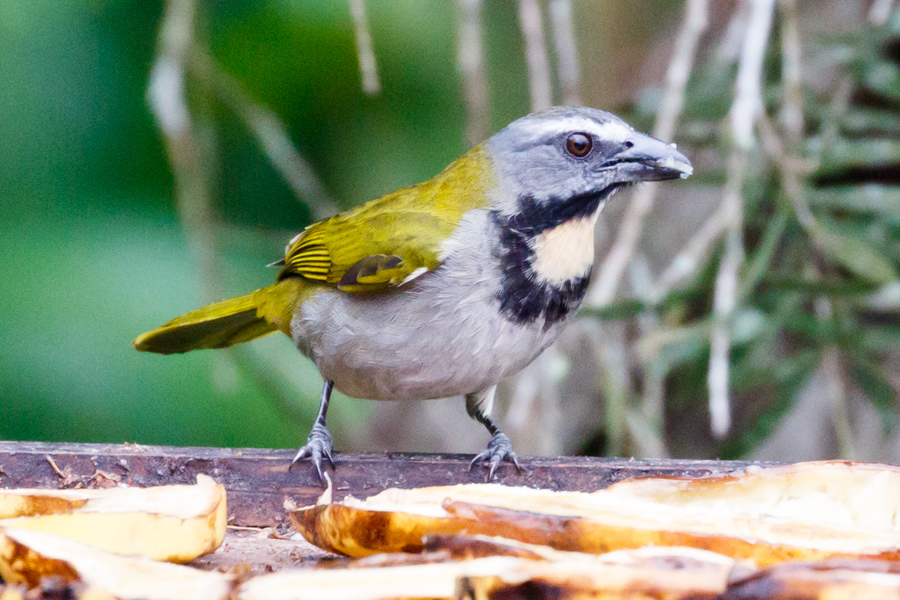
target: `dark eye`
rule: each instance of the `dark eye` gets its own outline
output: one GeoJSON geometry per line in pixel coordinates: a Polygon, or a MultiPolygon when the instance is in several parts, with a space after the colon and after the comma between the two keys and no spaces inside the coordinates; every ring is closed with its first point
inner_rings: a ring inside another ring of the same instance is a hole
{"type": "Polygon", "coordinates": [[[566,150],[573,156],[579,158],[585,157],[592,150],[592,140],[590,136],[584,133],[571,133],[566,140],[566,150]]]}

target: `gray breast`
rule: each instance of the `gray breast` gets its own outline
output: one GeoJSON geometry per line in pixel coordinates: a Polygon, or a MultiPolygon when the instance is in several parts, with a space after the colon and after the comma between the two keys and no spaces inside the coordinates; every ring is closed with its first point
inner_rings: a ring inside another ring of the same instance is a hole
{"type": "Polygon", "coordinates": [[[558,336],[562,320],[546,327],[542,316],[532,321],[513,320],[499,310],[503,273],[500,266],[497,225],[486,211],[474,210],[467,213],[453,237],[442,266],[397,289],[382,294],[356,295],[334,291],[324,292],[307,301],[291,322],[295,344],[316,363],[323,377],[333,380],[337,389],[353,397],[384,400],[423,399],[455,396],[483,390],[525,367],[558,336]]]}

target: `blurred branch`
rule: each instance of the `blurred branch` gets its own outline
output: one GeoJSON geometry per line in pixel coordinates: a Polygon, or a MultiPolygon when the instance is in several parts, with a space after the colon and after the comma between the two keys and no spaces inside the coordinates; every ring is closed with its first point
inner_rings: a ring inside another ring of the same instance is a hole
{"type": "MultiPolygon", "coordinates": [[[[782,27],[782,74],[783,106],[781,116],[784,133],[784,146],[780,145],[776,133],[767,119],[763,119],[761,129],[766,139],[765,145],[780,152],[778,163],[781,168],[782,193],[789,197],[799,221],[806,231],[813,232],[821,229],[813,215],[804,192],[800,162],[804,132],[803,97],[801,73],[802,58],[797,9],[797,0],[781,0],[782,27]]],[[[835,344],[830,344],[823,353],[821,368],[825,378],[832,411],[832,422],[837,440],[839,457],[852,460],[855,456],[853,437],[847,400],[847,375],[840,348],[835,344]]],[[[834,321],[834,311],[832,301],[825,296],[815,299],[815,310],[820,321],[834,321]]]]}
{"type": "Polygon", "coordinates": [[[738,292],[738,302],[744,302],[763,279],[775,255],[775,252],[787,229],[789,209],[785,208],[782,203],[777,206],[776,212],[768,221],[761,239],[756,247],[754,255],[744,271],[738,292]]]}
{"type": "Polygon", "coordinates": [[[580,93],[580,70],[576,45],[571,0],[550,0],[549,7],[549,13],[558,62],[558,70],[562,94],[562,103],[571,106],[577,106],[581,104],[580,93]]]}
{"type": "Polygon", "coordinates": [[[811,232],[819,228],[806,197],[800,175],[802,167],[800,159],[795,156],[789,156],[778,133],[766,117],[759,120],[759,130],[764,149],[770,155],[773,162],[781,167],[783,191],[790,201],[795,213],[797,220],[804,229],[811,232]]]}
{"type": "Polygon", "coordinates": [[[362,79],[362,89],[366,94],[375,95],[380,93],[381,87],[366,13],[364,0],[349,0],[349,7],[354,26],[357,51],[362,79]]]}
{"type": "Polygon", "coordinates": [[[565,412],[560,397],[560,384],[567,370],[567,359],[562,355],[558,346],[554,345],[545,350],[535,361],[515,377],[510,403],[503,419],[511,431],[526,435],[539,434],[534,450],[543,455],[558,455],[566,451],[565,441],[569,432],[566,428],[565,412]],[[538,427],[529,431],[528,426],[538,427]]]}
{"type": "Polygon", "coordinates": [[[237,80],[224,71],[220,65],[207,53],[199,49],[195,49],[190,53],[187,65],[192,75],[210,90],[231,110],[242,119],[248,128],[254,135],[270,162],[292,189],[297,197],[308,204],[314,220],[320,220],[338,213],[338,207],[328,195],[312,168],[301,156],[291,141],[281,120],[270,110],[253,100],[237,80]]]}
{"type": "Polygon", "coordinates": [[[732,343],[732,321],[737,303],[738,274],[743,262],[743,214],[744,204],[742,190],[748,152],[743,149],[735,149],[729,159],[728,180],[722,202],[722,209],[727,225],[725,236],[725,251],[717,273],[713,304],[713,325],[710,337],[710,360],[708,373],[709,407],[713,435],[720,438],[727,434],[731,425],[729,390],[730,354],[732,343]]]}
{"type": "MultiPolygon", "coordinates": [[[[672,139],[683,105],[685,88],[694,64],[699,39],[707,26],[707,0],[688,0],[685,17],[666,76],[666,91],[653,132],[654,137],[665,140],[672,139]]],[[[643,229],[644,220],[654,204],[658,187],[654,184],[644,184],[635,192],[626,210],[617,238],[601,266],[598,278],[587,298],[587,305],[602,306],[612,301],[626,267],[633,254],[643,229]]]]}
{"type": "Polygon", "coordinates": [[[643,458],[669,458],[669,454],[658,432],[647,417],[631,408],[627,408],[625,416],[626,423],[630,439],[634,443],[633,455],[643,458]]]}
{"type": "Polygon", "coordinates": [[[157,57],[152,69],[147,93],[150,106],[163,135],[166,149],[174,172],[175,194],[179,212],[188,240],[195,257],[202,296],[211,302],[220,296],[216,249],[210,183],[209,165],[205,159],[186,97],[185,64],[193,42],[197,5],[195,0],[170,0],[166,3],[158,41],[157,57]]]}
{"type": "Polygon", "coordinates": [[[762,67],[771,27],[774,0],[753,0],[752,9],[747,25],[736,82],[735,98],[729,113],[733,147],[728,166],[728,177],[722,203],[728,219],[728,228],[725,235],[725,250],[716,278],[713,306],[713,325],[711,334],[710,360],[708,376],[709,406],[713,434],[721,438],[729,431],[731,423],[729,392],[730,355],[732,344],[732,322],[737,303],[739,272],[744,260],[743,233],[744,198],[742,190],[747,161],[754,144],[754,126],[763,114],[762,67]]]}
{"type": "Polygon", "coordinates": [[[483,57],[484,55],[482,43],[483,33],[483,0],[458,0],[460,15],[457,48],[457,63],[462,79],[463,92],[467,113],[466,137],[469,145],[474,146],[480,143],[488,137],[489,129],[488,89],[483,57]]]}
{"type": "MultiPolygon", "coordinates": [[[[631,436],[635,441],[639,456],[660,458],[668,456],[665,441],[665,377],[655,369],[645,368],[642,371],[642,391],[641,415],[630,411],[627,416],[627,422],[631,436]]],[[[629,270],[629,279],[634,295],[639,298],[645,298],[649,296],[652,283],[652,272],[644,255],[638,255],[631,263],[629,270]]],[[[641,339],[659,330],[659,319],[655,311],[643,311],[636,317],[641,339]]]]}
{"type": "Polygon", "coordinates": [[[782,68],[782,78],[784,99],[781,114],[781,121],[785,134],[786,139],[790,140],[790,150],[792,155],[799,155],[800,147],[804,133],[804,120],[801,70],[802,64],[802,53],[799,30],[799,23],[797,11],[797,0],[781,0],[780,6],[782,18],[781,30],[782,68]]]}
{"type": "Polygon", "coordinates": [[[601,382],[604,395],[605,422],[608,439],[606,454],[610,456],[623,456],[626,449],[627,417],[632,390],[629,375],[627,344],[625,333],[625,324],[621,322],[610,322],[602,323],[595,321],[590,324],[598,331],[588,338],[593,347],[593,352],[599,359],[601,382]]]}
{"type": "MultiPolygon", "coordinates": [[[[830,344],[823,353],[821,368],[827,383],[827,389],[832,412],[832,424],[834,428],[838,446],[839,458],[851,460],[855,458],[855,450],[849,408],[847,400],[847,375],[846,370],[839,347],[834,344],[830,344]]],[[[832,302],[826,298],[818,298],[815,303],[815,308],[818,318],[823,321],[829,321],[833,319],[833,311],[832,302]]]]}
{"type": "Polygon", "coordinates": [[[718,208],[703,224],[679,252],[659,278],[649,292],[648,299],[651,303],[659,302],[677,285],[694,273],[707,259],[712,247],[728,226],[731,220],[730,210],[723,202],[718,208]]]}
{"type": "Polygon", "coordinates": [[[739,0],[725,29],[719,41],[716,54],[719,61],[728,64],[732,63],[738,60],[743,42],[747,29],[747,22],[749,18],[751,5],[752,0],[739,0]]]}
{"type": "Polygon", "coordinates": [[[882,25],[886,23],[890,17],[893,9],[894,0],[873,0],[868,15],[869,22],[874,25],[882,25]]]}
{"type": "Polygon", "coordinates": [[[844,76],[839,79],[828,108],[827,114],[822,126],[822,131],[821,136],[823,148],[833,148],[838,140],[840,132],[840,123],[841,119],[846,113],[849,107],[852,94],[852,81],[850,76],[844,76]]]}
{"type": "Polygon", "coordinates": [[[531,100],[531,111],[534,112],[552,106],[550,72],[546,46],[540,9],[537,0],[519,0],[520,25],[525,45],[526,60],[529,78],[529,85],[531,100]]]}
{"type": "Polygon", "coordinates": [[[763,113],[762,76],[763,61],[770,31],[775,0],[752,0],[752,12],[748,21],[736,83],[736,94],[730,113],[731,134],[736,147],[746,150],[751,150],[755,143],[753,129],[758,119],[763,113]]]}

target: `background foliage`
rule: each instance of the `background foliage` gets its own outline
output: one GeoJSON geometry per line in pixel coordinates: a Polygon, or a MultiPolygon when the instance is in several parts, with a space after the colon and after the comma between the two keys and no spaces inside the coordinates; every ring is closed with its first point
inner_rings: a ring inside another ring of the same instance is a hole
{"type": "MultiPolygon", "coordinates": [[[[366,3],[382,93],[370,97],[361,90],[353,21],[346,1],[212,0],[198,3],[193,39],[216,62],[188,70],[188,95],[212,210],[202,226],[216,255],[214,264],[203,263],[175,197],[179,176],[148,107],[147,87],[157,54],[164,3],[144,0],[10,0],[0,3],[0,330],[6,348],[0,354],[0,439],[294,447],[304,439],[315,412],[321,379],[282,336],[272,336],[236,351],[167,357],[137,354],[128,344],[138,333],[209,300],[269,284],[274,273],[261,267],[279,256],[286,240],[329,207],[322,196],[298,197],[268,159],[243,110],[272,110],[336,207],[345,208],[430,177],[467,149],[467,113],[456,58],[460,2],[381,0],[366,3]]],[[[782,117],[792,83],[785,75],[785,1],[777,8],[764,62],[766,114],[757,143],[744,159],[742,261],[735,309],[728,318],[732,427],[724,439],[710,435],[707,386],[714,299],[725,244],[714,241],[688,277],[654,299],[641,291],[641,264],[656,278],[719,205],[733,142],[727,122],[740,55],[721,58],[739,2],[712,2],[684,98],[684,109],[675,137],[698,167],[690,185],[666,186],[644,227],[640,248],[614,301],[593,304],[555,349],[503,389],[499,412],[520,453],[586,452],[653,455],[812,458],[840,455],[898,461],[900,452],[890,443],[900,385],[900,16],[873,25],[868,1],[806,0],[796,4],[802,52],[802,117],[798,137],[782,117]]],[[[663,96],[666,69],[685,13],[680,0],[573,2],[582,103],[620,113],[641,130],[651,131],[663,96]]],[[[339,398],[329,416],[338,448],[477,451],[485,437],[456,400],[401,406],[339,398]]],[[[491,132],[530,110],[529,80],[517,2],[484,1],[482,46],[491,132]]],[[[597,233],[602,262],[628,201],[623,199],[606,213],[597,233]]],[[[563,86],[553,78],[552,91],[560,99],[563,86]]]]}

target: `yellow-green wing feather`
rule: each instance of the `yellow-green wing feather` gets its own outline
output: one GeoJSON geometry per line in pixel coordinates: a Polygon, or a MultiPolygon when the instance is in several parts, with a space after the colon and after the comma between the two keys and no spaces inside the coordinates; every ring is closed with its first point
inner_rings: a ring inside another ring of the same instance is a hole
{"type": "Polygon", "coordinates": [[[466,211],[488,206],[487,192],[494,186],[492,170],[484,148],[476,147],[428,182],[405,188],[323,221],[311,225],[289,245],[279,280],[294,274],[331,285],[348,292],[373,292],[400,285],[410,277],[438,267],[441,243],[453,233],[466,211]]]}

